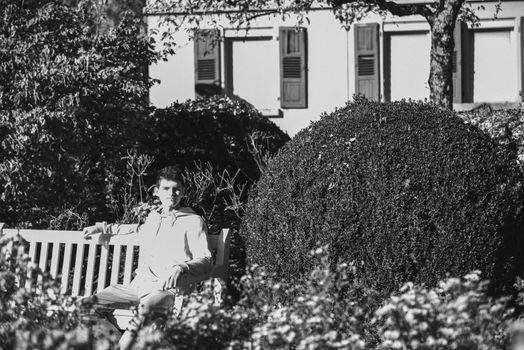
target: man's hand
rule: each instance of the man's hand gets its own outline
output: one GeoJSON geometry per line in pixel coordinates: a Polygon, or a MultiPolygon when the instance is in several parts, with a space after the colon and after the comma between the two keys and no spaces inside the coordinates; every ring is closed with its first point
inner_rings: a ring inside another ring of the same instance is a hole
{"type": "Polygon", "coordinates": [[[96,225],[86,227],[83,231],[84,239],[88,239],[92,238],[90,236],[94,234],[101,233],[106,233],[107,229],[107,223],[105,222],[97,222],[96,225]]]}
{"type": "Polygon", "coordinates": [[[91,226],[85,227],[83,231],[84,239],[91,239],[91,237],[90,236],[94,234],[99,233],[101,232],[97,226],[98,225],[95,225],[91,226]]]}
{"type": "Polygon", "coordinates": [[[171,269],[170,274],[164,281],[162,285],[162,290],[166,290],[170,289],[175,288],[180,277],[185,271],[185,270],[182,266],[178,265],[176,265],[171,269]]]}

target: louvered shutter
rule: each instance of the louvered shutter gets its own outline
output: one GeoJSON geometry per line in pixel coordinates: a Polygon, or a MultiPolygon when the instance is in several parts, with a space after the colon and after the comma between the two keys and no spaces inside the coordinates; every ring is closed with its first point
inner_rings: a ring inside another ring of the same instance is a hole
{"type": "Polygon", "coordinates": [[[307,33],[305,28],[299,28],[298,30],[294,27],[281,27],[279,30],[280,56],[280,102],[282,108],[307,108],[307,33]]]}
{"type": "Polygon", "coordinates": [[[458,20],[455,26],[454,37],[455,44],[454,49],[452,53],[452,69],[453,91],[453,102],[458,103],[462,103],[462,52],[461,48],[462,30],[462,23],[458,20]]]}
{"type": "Polygon", "coordinates": [[[219,31],[212,29],[199,30],[199,33],[195,36],[194,45],[195,73],[195,91],[197,96],[207,96],[221,93],[220,50],[220,42],[213,42],[213,39],[219,37],[219,31]]]}
{"type": "Polygon", "coordinates": [[[366,24],[355,24],[355,79],[356,83],[355,90],[356,93],[365,95],[369,100],[379,101],[380,97],[379,54],[379,39],[378,34],[379,27],[378,23],[370,23],[366,24]]]}

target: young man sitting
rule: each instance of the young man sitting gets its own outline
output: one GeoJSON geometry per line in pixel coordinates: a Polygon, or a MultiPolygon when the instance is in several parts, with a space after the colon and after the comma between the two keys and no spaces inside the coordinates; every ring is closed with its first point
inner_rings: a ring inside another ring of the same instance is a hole
{"type": "Polygon", "coordinates": [[[180,295],[182,287],[178,286],[182,275],[199,276],[208,273],[212,268],[212,259],[208,246],[206,225],[203,219],[190,208],[181,207],[180,203],[185,191],[185,186],[181,170],[177,165],[162,169],[158,174],[154,194],[160,199],[161,207],[157,210],[151,212],[144,223],[124,230],[115,224],[100,223],[83,229],[86,238],[93,234],[102,232],[114,235],[126,234],[137,231],[142,240],[140,261],[135,277],[129,285],[112,285],[92,296],[84,298],[82,302],[92,303],[94,307],[107,310],[138,305],[138,316],[133,318],[119,342],[119,349],[129,349],[135,340],[137,331],[148,316],[156,312],[165,313],[173,307],[175,298],[180,295]]]}

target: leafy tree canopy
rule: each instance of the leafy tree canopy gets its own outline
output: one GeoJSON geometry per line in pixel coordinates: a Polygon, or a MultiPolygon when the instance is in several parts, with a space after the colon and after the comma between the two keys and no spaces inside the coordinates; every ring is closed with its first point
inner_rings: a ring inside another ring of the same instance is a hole
{"type": "Polygon", "coordinates": [[[29,110],[38,107],[43,107],[52,110],[84,106],[117,105],[124,102],[135,107],[144,106],[149,88],[153,82],[149,79],[145,68],[158,58],[149,39],[143,35],[137,19],[127,13],[117,27],[103,35],[97,35],[93,28],[92,1],[81,1],[76,9],[56,1],[30,1],[22,2],[14,1],[1,2],[0,42],[2,48],[0,52],[0,106],[2,110],[15,109],[29,110]]]}
{"type": "Polygon", "coordinates": [[[136,127],[149,112],[148,91],[153,81],[148,76],[147,67],[159,58],[150,39],[145,35],[139,19],[130,14],[123,14],[119,25],[105,32],[96,31],[94,1],[84,0],[73,6],[67,1],[31,0],[26,1],[10,0],[0,2],[0,150],[0,221],[21,222],[33,212],[52,206],[56,209],[76,207],[81,201],[83,206],[78,211],[101,215],[95,211],[103,210],[104,197],[108,186],[106,173],[116,173],[122,152],[133,147],[141,129],[136,127]]]}

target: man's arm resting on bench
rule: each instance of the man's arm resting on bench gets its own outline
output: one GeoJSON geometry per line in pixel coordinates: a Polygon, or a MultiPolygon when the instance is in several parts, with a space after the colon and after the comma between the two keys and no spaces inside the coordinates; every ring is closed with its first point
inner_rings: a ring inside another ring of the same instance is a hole
{"type": "Polygon", "coordinates": [[[106,222],[98,222],[94,225],[83,228],[84,238],[89,239],[91,235],[97,234],[99,233],[103,234],[116,235],[122,235],[135,233],[139,230],[140,224],[127,224],[123,225],[119,224],[109,224],[106,222]]]}

